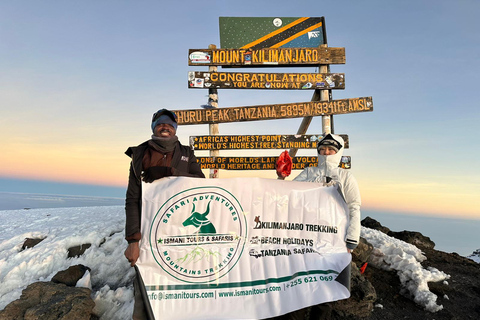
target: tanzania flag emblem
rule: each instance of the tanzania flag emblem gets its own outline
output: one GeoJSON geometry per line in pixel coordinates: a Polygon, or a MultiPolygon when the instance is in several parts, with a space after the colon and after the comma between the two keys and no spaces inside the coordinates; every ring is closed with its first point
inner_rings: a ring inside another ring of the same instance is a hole
{"type": "Polygon", "coordinates": [[[220,38],[221,48],[225,49],[230,48],[250,48],[254,49],[271,48],[301,48],[318,47],[322,44],[326,44],[325,22],[324,17],[318,17],[284,18],[278,17],[274,18],[258,17],[219,17],[220,31],[220,38]]]}

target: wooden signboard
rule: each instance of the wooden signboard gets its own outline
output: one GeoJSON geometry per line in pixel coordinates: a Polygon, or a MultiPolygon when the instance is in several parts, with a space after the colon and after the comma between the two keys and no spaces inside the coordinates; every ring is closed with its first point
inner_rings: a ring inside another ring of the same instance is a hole
{"type": "Polygon", "coordinates": [[[345,89],[345,76],[341,73],[248,73],[226,72],[189,72],[188,77],[188,88],[195,88],[238,89],[294,89],[298,90],[313,89],[345,89]]]}
{"type": "Polygon", "coordinates": [[[257,49],[190,49],[188,58],[189,66],[226,66],[247,67],[270,66],[268,67],[281,66],[316,66],[322,64],[345,64],[345,48],[325,47],[320,48],[279,48],[257,49]]]}
{"type": "MultiPolygon", "coordinates": [[[[275,170],[275,165],[278,157],[197,157],[197,161],[201,166],[202,169],[214,169],[237,170],[275,170]]],[[[294,170],[303,169],[307,167],[317,166],[318,162],[317,156],[301,156],[292,158],[292,169],[294,170]]],[[[339,166],[346,169],[350,168],[351,160],[349,156],[344,156],[339,166]]]]}
{"type": "Polygon", "coordinates": [[[182,125],[237,122],[242,121],[249,121],[303,117],[310,116],[315,116],[352,113],[373,111],[373,106],[372,97],[364,97],[360,98],[355,98],[326,101],[315,101],[285,104],[262,105],[254,106],[204,109],[180,110],[173,110],[178,117],[177,124],[182,125]]]}
{"type": "MultiPolygon", "coordinates": [[[[317,145],[317,142],[324,138],[322,135],[213,135],[209,136],[190,136],[190,146],[196,150],[221,150],[244,149],[289,149],[293,148],[300,149],[316,149],[317,145]]],[[[344,148],[349,148],[349,144],[348,135],[339,135],[344,139],[344,148]]]]}
{"type": "Polygon", "coordinates": [[[324,17],[219,17],[220,41],[221,48],[252,48],[256,49],[261,48],[290,47],[318,47],[326,42],[325,21],[324,17]]]}

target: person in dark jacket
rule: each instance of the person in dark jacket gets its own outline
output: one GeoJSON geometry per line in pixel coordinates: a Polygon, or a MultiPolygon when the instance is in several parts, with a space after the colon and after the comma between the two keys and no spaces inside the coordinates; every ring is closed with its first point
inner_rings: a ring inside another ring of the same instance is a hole
{"type": "MultiPolygon", "coordinates": [[[[151,139],[135,147],[131,147],[125,152],[131,159],[129,178],[125,203],[126,217],[125,238],[129,244],[125,252],[125,256],[133,268],[140,254],[139,243],[141,239],[141,232],[140,228],[141,224],[142,182],[149,183],[162,178],[172,176],[181,176],[205,178],[200,166],[197,162],[193,151],[190,147],[181,145],[176,135],[177,123],[177,118],[174,113],[166,109],[162,109],[153,114],[151,126],[153,134],[151,139]]],[[[143,319],[142,312],[136,312],[140,309],[138,301],[138,278],[135,282],[135,303],[134,318],[143,319]]]]}

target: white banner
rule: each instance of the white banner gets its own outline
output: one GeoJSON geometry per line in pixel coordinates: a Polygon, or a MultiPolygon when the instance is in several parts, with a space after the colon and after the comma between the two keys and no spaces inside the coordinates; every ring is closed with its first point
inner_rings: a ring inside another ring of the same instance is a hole
{"type": "Polygon", "coordinates": [[[349,266],[352,257],[347,251],[344,241],[348,219],[346,203],[335,187],[324,187],[314,183],[255,178],[207,179],[177,177],[160,179],[150,184],[142,182],[142,238],[140,244],[140,257],[137,263],[156,319],[261,319],[276,316],[316,304],[348,298],[351,293],[340,278],[350,279],[349,266]]]}

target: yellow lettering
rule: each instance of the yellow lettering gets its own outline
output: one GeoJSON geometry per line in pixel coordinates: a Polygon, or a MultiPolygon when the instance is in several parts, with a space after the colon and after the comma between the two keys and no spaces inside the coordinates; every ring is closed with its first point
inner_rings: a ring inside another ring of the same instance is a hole
{"type": "Polygon", "coordinates": [[[224,52],[223,50],[219,52],[219,62],[224,63],[226,59],[225,54],[226,56],[225,51],[224,52]]]}
{"type": "Polygon", "coordinates": [[[255,63],[255,62],[259,62],[258,56],[258,52],[260,51],[254,50],[251,53],[252,58],[252,62],[255,63]]]}
{"type": "Polygon", "coordinates": [[[237,49],[236,51],[232,52],[232,62],[236,63],[240,62],[240,53],[237,49]]]}
{"type": "Polygon", "coordinates": [[[285,52],[285,60],[283,61],[287,62],[291,62],[294,61],[294,62],[297,60],[292,60],[293,51],[291,49],[287,49],[285,52]]]}
{"type": "Polygon", "coordinates": [[[306,49],[305,52],[305,57],[307,61],[311,61],[311,49],[306,49]]]}
{"type": "Polygon", "coordinates": [[[219,61],[219,51],[213,51],[213,55],[212,60],[214,63],[218,63],[219,61]]]}
{"type": "Polygon", "coordinates": [[[279,54],[278,50],[271,50],[270,53],[270,61],[273,62],[277,62],[278,60],[278,52],[279,54]]]}
{"type": "Polygon", "coordinates": [[[305,57],[305,53],[304,51],[300,49],[300,57],[298,59],[299,63],[300,62],[306,61],[305,57]]]}

